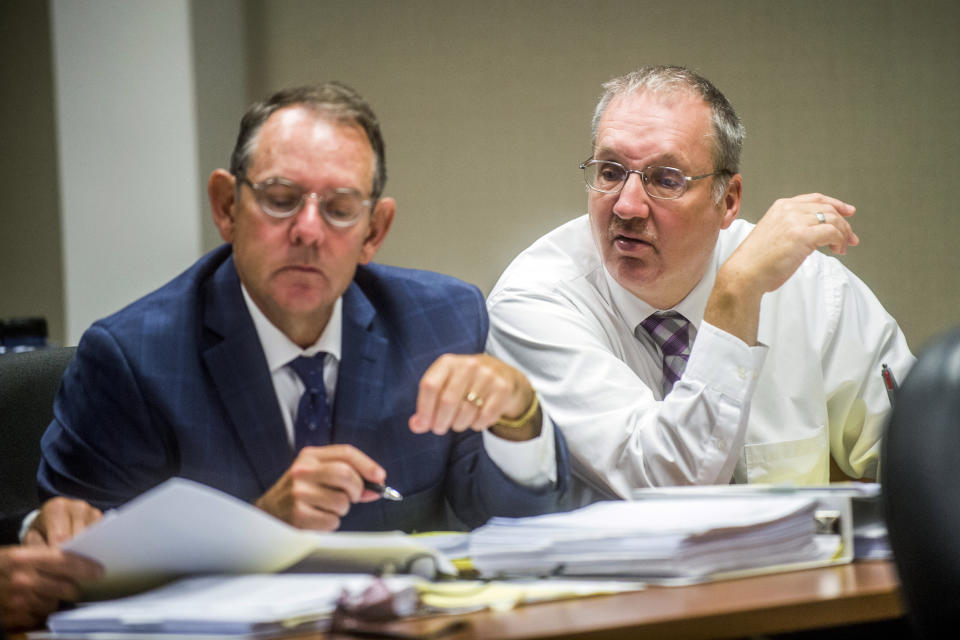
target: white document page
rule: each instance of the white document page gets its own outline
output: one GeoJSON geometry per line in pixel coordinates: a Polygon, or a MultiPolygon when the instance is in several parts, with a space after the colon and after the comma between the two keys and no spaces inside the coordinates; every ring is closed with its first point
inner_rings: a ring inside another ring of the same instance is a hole
{"type": "Polygon", "coordinates": [[[111,513],[64,544],[65,550],[94,559],[104,566],[106,574],[97,585],[85,585],[90,595],[115,594],[153,584],[182,575],[209,573],[256,573],[280,571],[306,558],[313,567],[323,568],[323,560],[335,563],[338,571],[374,571],[386,564],[397,571],[406,569],[413,558],[429,559],[431,568],[446,573],[456,572],[447,558],[400,532],[351,533],[347,532],[316,532],[297,529],[238,499],[195,482],[173,478],[111,513]]]}

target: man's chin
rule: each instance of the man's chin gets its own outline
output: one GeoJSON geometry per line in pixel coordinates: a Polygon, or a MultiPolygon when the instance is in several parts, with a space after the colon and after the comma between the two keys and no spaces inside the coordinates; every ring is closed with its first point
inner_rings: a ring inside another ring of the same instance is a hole
{"type": "Polygon", "coordinates": [[[614,260],[612,265],[608,262],[606,266],[615,281],[628,291],[639,298],[644,299],[655,290],[659,277],[659,270],[648,261],[638,258],[626,256],[619,256],[614,260]]]}

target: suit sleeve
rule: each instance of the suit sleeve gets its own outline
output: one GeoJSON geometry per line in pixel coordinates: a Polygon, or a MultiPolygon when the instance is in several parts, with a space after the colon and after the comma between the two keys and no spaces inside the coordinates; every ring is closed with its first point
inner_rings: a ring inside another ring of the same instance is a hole
{"type": "Polygon", "coordinates": [[[86,500],[100,509],[113,508],[129,500],[174,474],[175,448],[170,437],[154,422],[159,418],[151,412],[130,361],[113,335],[104,327],[95,324],[83,335],[75,358],[66,371],[54,404],[54,417],[41,442],[41,463],[37,475],[42,500],[59,495],[86,500]]]}

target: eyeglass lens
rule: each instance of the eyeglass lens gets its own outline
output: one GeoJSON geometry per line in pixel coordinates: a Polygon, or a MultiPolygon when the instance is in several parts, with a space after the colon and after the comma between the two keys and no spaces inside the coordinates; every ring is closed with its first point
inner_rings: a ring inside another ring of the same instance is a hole
{"type": "Polygon", "coordinates": [[[315,197],[319,199],[319,205],[322,211],[332,223],[350,223],[360,217],[364,211],[367,203],[357,194],[350,191],[334,191],[322,197],[309,193],[300,186],[278,182],[271,183],[262,183],[255,191],[259,205],[269,214],[280,217],[285,217],[295,214],[303,205],[306,197],[315,197]]]}
{"type": "MultiPolygon", "coordinates": [[[[662,198],[678,198],[686,191],[687,183],[685,173],[675,168],[660,166],[649,166],[640,173],[644,188],[649,195],[662,198]]],[[[620,192],[631,172],[618,163],[599,161],[590,161],[584,164],[584,174],[587,185],[598,191],[610,193],[620,192]]]]}

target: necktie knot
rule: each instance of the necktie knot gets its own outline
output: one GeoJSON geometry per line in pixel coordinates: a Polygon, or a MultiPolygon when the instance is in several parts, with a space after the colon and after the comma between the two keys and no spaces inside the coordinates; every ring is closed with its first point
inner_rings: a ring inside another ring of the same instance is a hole
{"type": "Polygon", "coordinates": [[[641,322],[636,332],[638,334],[641,327],[648,333],[661,349],[663,356],[663,391],[665,397],[680,378],[686,365],[690,352],[690,337],[689,332],[690,322],[682,315],[675,311],[654,313],[641,322]]]}
{"type": "Polygon", "coordinates": [[[308,391],[314,394],[318,393],[320,389],[324,387],[323,380],[323,368],[326,353],[320,353],[313,357],[301,356],[293,360],[289,364],[297,374],[308,391]]]}

